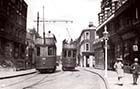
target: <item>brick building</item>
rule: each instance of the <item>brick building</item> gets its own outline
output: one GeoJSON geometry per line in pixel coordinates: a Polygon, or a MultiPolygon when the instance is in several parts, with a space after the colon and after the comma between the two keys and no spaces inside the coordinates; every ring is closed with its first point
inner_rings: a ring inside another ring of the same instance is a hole
{"type": "Polygon", "coordinates": [[[5,66],[5,67],[9,66],[10,67],[22,68],[23,70],[25,55],[25,49],[26,45],[25,44],[26,32],[26,28],[27,10],[27,5],[24,0],[0,0],[0,57],[1,55],[0,62],[1,66],[5,66]]]}

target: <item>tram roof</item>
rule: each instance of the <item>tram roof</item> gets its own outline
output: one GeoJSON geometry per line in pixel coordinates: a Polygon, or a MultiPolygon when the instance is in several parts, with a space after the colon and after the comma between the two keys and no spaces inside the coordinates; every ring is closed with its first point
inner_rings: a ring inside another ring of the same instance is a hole
{"type": "Polygon", "coordinates": [[[51,46],[56,47],[55,43],[54,45],[50,44],[37,44],[34,46],[39,47],[44,47],[51,46]]]}
{"type": "Polygon", "coordinates": [[[76,45],[72,44],[63,44],[63,49],[76,49],[76,45]]]}

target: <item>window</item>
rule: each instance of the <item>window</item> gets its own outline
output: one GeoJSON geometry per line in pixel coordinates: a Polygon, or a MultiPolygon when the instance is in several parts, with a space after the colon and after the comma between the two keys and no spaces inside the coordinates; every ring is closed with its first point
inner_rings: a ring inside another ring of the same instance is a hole
{"type": "Polygon", "coordinates": [[[71,57],[71,51],[69,49],[68,53],[68,57],[71,57]]]}
{"type": "Polygon", "coordinates": [[[76,50],[73,50],[73,57],[76,57],[76,50]]]}
{"type": "Polygon", "coordinates": [[[37,56],[40,56],[40,47],[37,47],[37,56]]]}
{"type": "Polygon", "coordinates": [[[67,51],[65,50],[63,52],[65,58],[67,54],[67,51]]]}
{"type": "Polygon", "coordinates": [[[87,42],[86,47],[86,51],[89,51],[89,44],[87,42]]]}
{"type": "Polygon", "coordinates": [[[10,0],[14,3],[15,3],[15,0],[10,0]]]}
{"type": "Polygon", "coordinates": [[[91,33],[87,32],[85,34],[85,39],[90,39],[90,34],[91,33]]]}
{"type": "Polygon", "coordinates": [[[48,47],[48,55],[54,55],[53,48],[54,47],[48,47]]]}
{"type": "Polygon", "coordinates": [[[6,10],[8,17],[10,14],[11,3],[9,3],[7,7],[7,12],[6,10]]]}
{"type": "Polygon", "coordinates": [[[3,0],[0,0],[0,7],[3,7],[3,0]]]}

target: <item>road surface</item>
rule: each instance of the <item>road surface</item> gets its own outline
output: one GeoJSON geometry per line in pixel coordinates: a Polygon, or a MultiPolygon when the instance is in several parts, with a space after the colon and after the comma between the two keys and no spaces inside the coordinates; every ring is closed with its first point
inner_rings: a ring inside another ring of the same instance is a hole
{"type": "Polygon", "coordinates": [[[43,74],[37,73],[29,75],[13,78],[6,79],[0,80],[0,89],[106,89],[106,87],[104,81],[99,76],[99,75],[93,73],[81,68],[76,68],[76,70],[74,71],[63,71],[59,69],[54,73],[47,73],[43,74]]]}

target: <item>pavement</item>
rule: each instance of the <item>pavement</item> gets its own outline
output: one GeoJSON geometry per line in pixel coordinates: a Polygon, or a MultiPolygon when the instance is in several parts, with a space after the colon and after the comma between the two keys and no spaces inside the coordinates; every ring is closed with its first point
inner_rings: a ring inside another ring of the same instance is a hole
{"type": "Polygon", "coordinates": [[[107,73],[107,77],[104,76],[105,73],[104,70],[97,69],[93,68],[85,68],[91,71],[93,71],[101,75],[106,81],[108,85],[109,89],[140,89],[140,78],[139,78],[137,83],[139,84],[137,85],[133,85],[133,81],[132,74],[128,73],[125,73],[123,80],[123,86],[118,85],[117,74],[115,71],[109,71],[108,69],[107,73]]]}
{"type": "Polygon", "coordinates": [[[0,79],[4,79],[16,77],[25,75],[32,74],[36,72],[36,69],[30,69],[18,71],[16,71],[12,69],[0,69],[0,79]]]}

